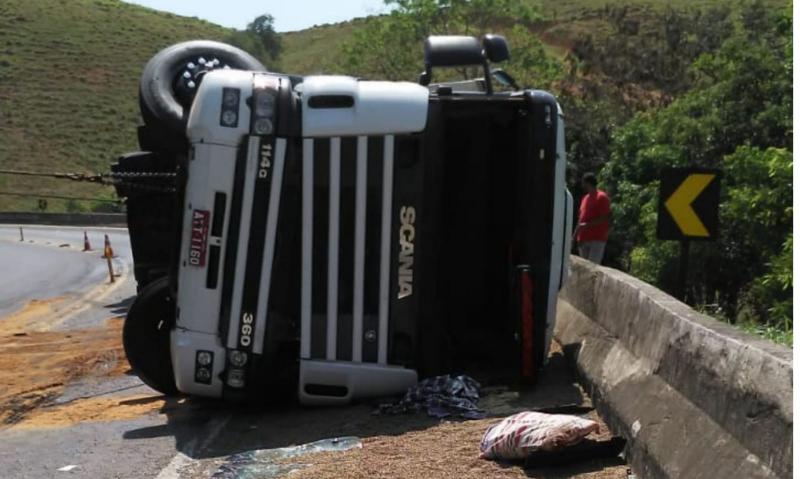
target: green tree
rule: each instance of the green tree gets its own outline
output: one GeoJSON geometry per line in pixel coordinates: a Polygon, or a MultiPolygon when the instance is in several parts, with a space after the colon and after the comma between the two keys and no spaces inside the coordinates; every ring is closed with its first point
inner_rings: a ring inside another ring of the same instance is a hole
{"type": "Polygon", "coordinates": [[[697,86],[665,108],[641,113],[613,134],[610,160],[602,172],[601,180],[614,199],[614,231],[609,250],[616,252],[615,264],[629,267],[632,273],[668,290],[675,290],[677,245],[655,240],[658,173],[665,167],[693,166],[714,167],[723,170],[723,185],[720,215],[720,237],[716,243],[693,243],[689,279],[690,300],[699,305],[713,304],[719,314],[732,321],[791,327],[790,310],[791,269],[786,267],[791,248],[792,153],[791,148],[792,117],[791,22],[788,15],[765,11],[756,3],[743,10],[735,33],[714,52],[701,54],[692,66],[697,86]]]}
{"type": "MultiPolygon", "coordinates": [[[[739,313],[739,320],[745,324],[759,324],[764,330],[759,332],[769,334],[775,330],[791,333],[793,327],[792,294],[793,287],[792,260],[793,256],[792,235],[788,236],[780,253],[772,257],[767,265],[767,273],[753,281],[744,296],[743,306],[739,313]],[[759,323],[758,318],[766,318],[768,319],[759,323]]],[[[792,338],[780,338],[791,343],[792,338]]]]}
{"type": "MultiPolygon", "coordinates": [[[[716,51],[734,30],[730,9],[726,6],[716,6],[702,10],[684,12],[671,9],[662,12],[650,9],[634,10],[626,6],[612,6],[606,5],[600,16],[608,23],[611,33],[602,35],[586,34],[577,40],[571,52],[572,57],[584,72],[604,77],[618,87],[633,84],[645,87],[645,91],[658,91],[667,98],[686,91],[693,85],[694,77],[689,73],[693,62],[700,54],[716,51]]],[[[642,100],[633,94],[622,99],[633,105],[642,100]]]]}
{"type": "MultiPolygon", "coordinates": [[[[598,172],[611,155],[612,133],[638,113],[665,107],[675,98],[696,85],[697,78],[692,65],[702,54],[716,51],[733,34],[734,18],[730,10],[723,6],[683,11],[667,9],[663,11],[646,8],[607,5],[600,11],[598,20],[606,22],[608,31],[588,33],[578,36],[566,58],[567,68],[565,78],[554,86],[568,120],[567,143],[574,174],[571,181],[577,195],[580,173],[588,171],[598,172]]],[[[609,245],[607,252],[613,260],[621,260],[617,243],[609,245]]]]}
{"type": "Polygon", "coordinates": [[[281,39],[279,35],[274,29],[274,17],[268,14],[264,14],[257,17],[249,24],[245,30],[237,30],[231,33],[225,41],[246,51],[256,57],[267,67],[276,70],[282,48],[281,39]]]}
{"type": "MultiPolygon", "coordinates": [[[[389,14],[372,18],[362,27],[354,32],[353,37],[344,47],[343,69],[355,75],[366,78],[415,81],[422,69],[423,53],[422,48],[425,38],[430,35],[466,35],[479,36],[486,33],[503,33],[508,36],[511,47],[511,58],[506,67],[511,74],[517,77],[520,84],[549,84],[560,72],[561,66],[545,54],[542,44],[529,29],[533,21],[540,18],[530,2],[518,0],[386,0],[386,4],[392,8],[389,14]]],[[[462,78],[477,75],[475,71],[467,69],[435,72],[438,79],[454,79],[456,75],[462,78]]]]}
{"type": "Polygon", "coordinates": [[[258,38],[263,48],[271,59],[275,60],[279,57],[281,50],[281,39],[274,27],[274,17],[268,13],[257,17],[248,25],[246,31],[250,32],[258,38]]]}

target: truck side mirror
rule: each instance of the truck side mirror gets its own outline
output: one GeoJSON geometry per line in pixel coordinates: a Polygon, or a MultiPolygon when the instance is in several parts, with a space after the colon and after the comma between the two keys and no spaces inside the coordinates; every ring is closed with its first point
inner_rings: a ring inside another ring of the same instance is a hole
{"type": "Polygon", "coordinates": [[[518,90],[521,88],[519,86],[511,75],[503,70],[498,68],[496,68],[491,71],[492,77],[504,86],[513,88],[514,90],[518,90]]]}
{"type": "Polygon", "coordinates": [[[425,40],[424,51],[425,71],[420,75],[419,83],[425,86],[429,85],[432,78],[432,67],[483,66],[488,94],[492,94],[491,78],[486,57],[484,55],[484,47],[477,38],[468,36],[430,36],[425,40]]]}
{"type": "Polygon", "coordinates": [[[480,65],[484,64],[483,48],[476,38],[468,36],[430,36],[425,40],[424,53],[424,59],[426,67],[448,67],[457,66],[480,65]]]}
{"type": "Polygon", "coordinates": [[[497,63],[505,61],[510,58],[510,53],[507,41],[504,36],[492,34],[487,34],[482,37],[482,43],[486,58],[493,63],[497,63]]]}

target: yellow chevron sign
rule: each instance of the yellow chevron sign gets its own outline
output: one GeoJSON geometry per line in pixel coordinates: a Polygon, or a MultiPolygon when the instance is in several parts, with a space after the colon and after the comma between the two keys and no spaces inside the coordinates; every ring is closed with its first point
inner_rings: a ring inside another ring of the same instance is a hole
{"type": "Polygon", "coordinates": [[[667,209],[682,232],[687,236],[708,237],[709,233],[693,209],[692,204],[699,195],[711,182],[716,176],[712,174],[693,174],[688,176],[678,188],[665,203],[667,209]]]}
{"type": "Polygon", "coordinates": [[[715,237],[718,224],[719,193],[720,187],[719,183],[720,172],[714,170],[688,169],[671,169],[663,171],[661,186],[661,197],[658,222],[658,239],[711,239],[715,237]]]}

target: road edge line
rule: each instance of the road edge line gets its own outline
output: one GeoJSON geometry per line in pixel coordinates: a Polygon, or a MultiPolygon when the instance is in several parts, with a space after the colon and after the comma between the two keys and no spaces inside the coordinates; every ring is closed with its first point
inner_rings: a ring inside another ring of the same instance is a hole
{"type": "MultiPolygon", "coordinates": [[[[190,457],[196,454],[195,446],[198,440],[195,438],[188,443],[186,449],[188,454],[182,451],[178,451],[174,457],[170,461],[158,474],[154,479],[180,479],[181,475],[180,471],[198,459],[190,457]]],[[[231,414],[227,414],[226,416],[213,422],[206,437],[197,450],[201,451],[207,448],[210,443],[218,436],[222,429],[228,422],[231,418],[231,414]]]]}

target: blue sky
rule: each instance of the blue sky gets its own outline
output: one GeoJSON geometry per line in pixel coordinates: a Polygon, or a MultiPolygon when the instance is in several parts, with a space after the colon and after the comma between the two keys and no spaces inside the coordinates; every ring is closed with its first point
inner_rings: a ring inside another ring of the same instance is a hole
{"type": "Polygon", "coordinates": [[[264,1],[240,0],[124,0],[124,1],[185,16],[195,16],[228,27],[242,29],[253,19],[260,14],[269,13],[275,17],[275,26],[277,31],[282,32],[303,29],[317,24],[332,23],[386,11],[383,0],[268,0],[264,1]]]}

